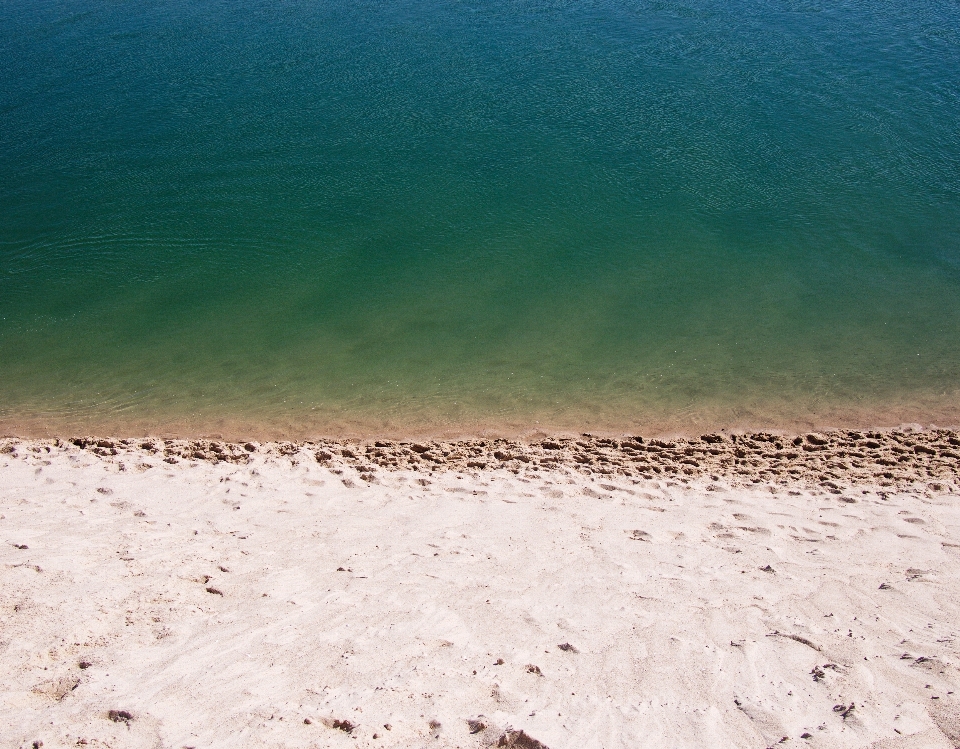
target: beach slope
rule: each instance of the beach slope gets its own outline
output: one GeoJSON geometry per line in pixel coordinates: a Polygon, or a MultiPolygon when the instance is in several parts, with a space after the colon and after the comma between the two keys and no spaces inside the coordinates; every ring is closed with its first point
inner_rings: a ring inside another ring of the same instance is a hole
{"type": "Polygon", "coordinates": [[[843,436],[664,442],[660,452],[693,450],[693,463],[625,459],[651,442],[576,440],[484,445],[166,443],[156,440],[3,441],[0,455],[0,744],[8,747],[950,747],[960,744],[960,502],[948,434],[881,435],[861,453],[893,456],[896,444],[911,458],[892,468],[837,456],[843,436]],[[766,454],[793,454],[780,475],[749,464],[766,454]],[[823,462],[820,473],[802,466],[809,455],[823,462]],[[826,478],[827,462],[848,460],[826,478]]]}

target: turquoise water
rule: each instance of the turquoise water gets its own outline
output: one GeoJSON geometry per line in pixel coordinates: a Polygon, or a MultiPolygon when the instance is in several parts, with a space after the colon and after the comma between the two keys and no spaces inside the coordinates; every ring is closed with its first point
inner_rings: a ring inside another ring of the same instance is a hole
{"type": "Polygon", "coordinates": [[[954,419],[960,412],[960,10],[957,3],[800,0],[362,2],[42,0],[0,3],[0,424],[8,431],[96,429],[296,433],[425,429],[620,428],[954,419]]]}

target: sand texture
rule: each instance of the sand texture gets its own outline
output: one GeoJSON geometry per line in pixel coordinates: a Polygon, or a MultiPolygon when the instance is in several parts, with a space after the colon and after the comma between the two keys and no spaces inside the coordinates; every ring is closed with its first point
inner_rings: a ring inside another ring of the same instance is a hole
{"type": "Polygon", "coordinates": [[[0,441],[0,747],[89,747],[547,747],[555,749],[638,747],[853,747],[946,749],[960,745],[960,490],[957,434],[936,429],[889,432],[729,436],[659,442],[583,437],[531,441],[248,443],[97,439],[0,441]]]}

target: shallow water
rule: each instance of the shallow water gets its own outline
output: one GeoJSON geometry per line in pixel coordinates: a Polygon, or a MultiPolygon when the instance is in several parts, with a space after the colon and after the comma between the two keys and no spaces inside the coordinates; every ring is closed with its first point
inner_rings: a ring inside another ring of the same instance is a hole
{"type": "Polygon", "coordinates": [[[293,434],[421,430],[654,429],[917,420],[960,423],[960,6],[947,2],[512,2],[117,2],[68,1],[0,4],[0,420],[7,431],[86,429],[293,434]]]}

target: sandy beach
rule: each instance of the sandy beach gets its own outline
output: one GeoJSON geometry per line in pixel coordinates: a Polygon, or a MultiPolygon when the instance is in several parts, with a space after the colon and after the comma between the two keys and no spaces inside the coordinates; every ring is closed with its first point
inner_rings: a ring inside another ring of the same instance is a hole
{"type": "Polygon", "coordinates": [[[547,747],[555,749],[638,747],[851,747],[948,749],[960,745],[960,434],[947,430],[904,428],[898,430],[787,435],[715,435],[671,440],[578,436],[515,440],[250,442],[142,439],[0,440],[0,745],[14,747],[547,747]]]}

